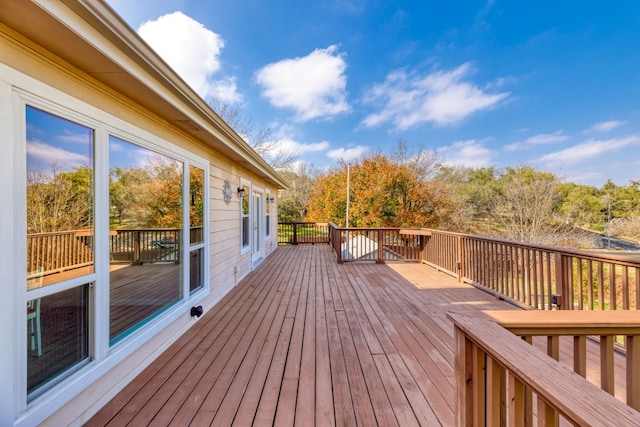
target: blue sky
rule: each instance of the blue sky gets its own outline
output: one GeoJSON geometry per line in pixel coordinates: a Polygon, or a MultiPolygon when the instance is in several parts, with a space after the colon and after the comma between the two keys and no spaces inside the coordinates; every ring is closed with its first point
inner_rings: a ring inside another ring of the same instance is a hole
{"type": "Polygon", "coordinates": [[[599,186],[609,179],[623,186],[640,177],[640,2],[633,0],[609,2],[591,1],[549,1],[523,2],[496,0],[439,2],[431,1],[337,0],[310,1],[288,0],[257,1],[173,0],[151,1],[107,0],[110,5],[203,97],[212,94],[240,105],[257,126],[272,128],[274,141],[299,153],[301,160],[325,169],[340,159],[350,161],[366,152],[391,151],[402,138],[415,148],[436,149],[443,163],[476,167],[529,165],[559,174],[564,180],[599,186]]]}

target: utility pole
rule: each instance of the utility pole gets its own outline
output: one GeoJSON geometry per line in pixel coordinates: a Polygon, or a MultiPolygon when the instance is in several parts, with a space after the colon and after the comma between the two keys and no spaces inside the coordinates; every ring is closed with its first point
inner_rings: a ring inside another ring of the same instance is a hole
{"type": "Polygon", "coordinates": [[[349,214],[350,194],[350,165],[348,162],[347,167],[347,186],[346,213],[346,224],[345,228],[349,228],[349,214]]]}

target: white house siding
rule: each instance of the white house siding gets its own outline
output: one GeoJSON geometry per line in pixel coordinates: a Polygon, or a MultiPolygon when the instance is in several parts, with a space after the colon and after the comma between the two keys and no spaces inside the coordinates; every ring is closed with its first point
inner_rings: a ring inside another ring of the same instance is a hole
{"type": "MultiPolygon", "coordinates": [[[[121,24],[102,3],[71,1],[16,2],[12,0],[0,0],[0,141],[2,145],[0,160],[0,198],[4,203],[0,213],[0,235],[4,236],[0,250],[0,277],[4,278],[0,291],[0,409],[0,425],[80,425],[120,390],[196,321],[188,314],[191,305],[201,305],[208,311],[252,269],[251,252],[240,254],[240,206],[236,190],[243,179],[274,197],[284,184],[277,174],[251,152],[226,125],[209,113],[203,115],[193,94],[155,58],[140,59],[146,54],[132,31],[121,24]],[[25,385],[19,374],[25,369],[25,350],[18,348],[24,345],[26,288],[25,280],[24,231],[24,148],[15,144],[25,135],[15,118],[22,114],[17,110],[16,97],[21,93],[57,108],[76,112],[108,127],[147,141],[167,151],[205,162],[208,176],[208,289],[191,298],[186,298],[126,341],[92,354],[93,360],[77,372],[30,403],[26,404],[25,385]],[[124,93],[109,85],[110,77],[100,73],[105,70],[83,68],[105,63],[108,55],[123,68],[113,71],[124,73],[120,82],[125,90],[130,86],[130,93],[124,93]],[[60,48],[60,52],[53,52],[42,46],[48,37],[64,39],[75,43],[85,57],[74,57],[73,49],[60,48]],[[199,133],[190,132],[173,124],[181,111],[203,131],[199,133]],[[225,180],[231,184],[232,196],[229,205],[224,202],[222,190],[225,180]],[[120,33],[93,27],[98,21],[105,22],[120,33]],[[122,50],[121,38],[129,40],[131,49],[122,50]],[[145,99],[131,99],[137,96],[154,98],[144,107],[145,99]],[[29,16],[28,23],[22,24],[17,16],[29,16]],[[237,156],[245,156],[241,167],[237,156]],[[96,16],[101,20],[84,21],[96,16]]],[[[277,211],[272,204],[270,239],[265,241],[265,257],[277,248],[277,211]]]]}

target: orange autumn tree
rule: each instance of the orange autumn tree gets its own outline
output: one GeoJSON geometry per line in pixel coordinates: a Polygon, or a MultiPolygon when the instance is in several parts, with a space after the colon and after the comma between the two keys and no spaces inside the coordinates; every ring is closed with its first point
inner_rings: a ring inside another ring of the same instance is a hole
{"type": "MultiPolygon", "coordinates": [[[[350,186],[349,225],[353,227],[427,227],[434,228],[449,218],[451,206],[445,191],[437,182],[423,178],[420,172],[408,164],[391,159],[381,154],[371,154],[350,167],[350,186]]],[[[341,226],[345,225],[347,176],[347,165],[342,165],[317,179],[311,190],[306,218],[307,221],[331,221],[341,226]]]]}

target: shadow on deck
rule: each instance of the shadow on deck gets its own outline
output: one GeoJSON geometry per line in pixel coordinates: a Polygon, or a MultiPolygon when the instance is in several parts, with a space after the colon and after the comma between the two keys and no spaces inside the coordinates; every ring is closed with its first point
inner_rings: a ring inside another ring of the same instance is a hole
{"type": "Polygon", "coordinates": [[[337,264],[328,244],[280,247],[186,333],[91,419],[86,425],[173,425],[177,426],[228,425],[312,425],[369,426],[454,425],[454,349],[453,326],[446,316],[448,311],[465,312],[510,309],[514,307],[421,264],[373,264],[365,263],[337,264]]]}

